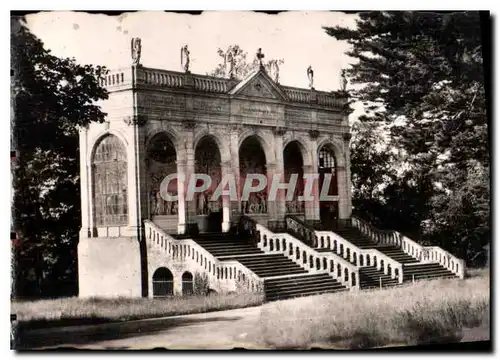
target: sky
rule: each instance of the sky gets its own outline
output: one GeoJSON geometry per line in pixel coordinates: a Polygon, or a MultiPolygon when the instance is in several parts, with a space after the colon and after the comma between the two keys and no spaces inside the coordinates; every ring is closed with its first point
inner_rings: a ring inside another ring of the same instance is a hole
{"type": "Polygon", "coordinates": [[[337,12],[316,11],[308,12],[289,12],[272,15],[250,12],[218,12],[212,11],[196,15],[156,12],[125,13],[119,16],[70,12],[44,12],[27,16],[27,23],[30,30],[44,42],[46,48],[50,49],[54,55],[62,57],[75,57],[79,63],[105,65],[110,69],[124,67],[131,64],[130,42],[132,37],[140,37],[142,42],[141,63],[146,67],[181,71],[180,48],[187,43],[191,57],[191,72],[201,74],[212,71],[222,59],[216,54],[219,47],[224,49],[233,44],[237,44],[247,52],[247,60],[252,60],[256,51],[260,47],[265,55],[265,59],[284,59],[284,64],[280,66],[280,84],[305,88],[309,85],[306,70],[310,64],[314,71],[314,85],[317,90],[337,90],[340,86],[340,70],[347,67],[351,59],[343,53],[349,48],[347,43],[336,40],[325,33],[321,26],[355,26],[356,15],[348,15],[337,12]]]}

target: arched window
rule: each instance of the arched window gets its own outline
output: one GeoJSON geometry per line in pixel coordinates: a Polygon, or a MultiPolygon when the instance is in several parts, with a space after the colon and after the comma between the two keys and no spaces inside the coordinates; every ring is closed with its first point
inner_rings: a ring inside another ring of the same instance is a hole
{"type": "Polygon", "coordinates": [[[182,291],[183,295],[192,295],[193,293],[194,288],[193,287],[193,275],[189,272],[184,272],[182,276],[182,291]]]}
{"type": "Polygon", "coordinates": [[[96,226],[107,226],[126,225],[128,219],[127,215],[128,211],[127,200],[127,164],[126,149],[118,138],[113,135],[108,135],[99,142],[96,148],[92,161],[92,167],[94,190],[94,196],[93,207],[96,226]]]}
{"type": "Polygon", "coordinates": [[[154,272],[153,277],[153,295],[155,298],[160,297],[164,297],[173,295],[173,276],[170,270],[164,267],[160,267],[154,272]]]}

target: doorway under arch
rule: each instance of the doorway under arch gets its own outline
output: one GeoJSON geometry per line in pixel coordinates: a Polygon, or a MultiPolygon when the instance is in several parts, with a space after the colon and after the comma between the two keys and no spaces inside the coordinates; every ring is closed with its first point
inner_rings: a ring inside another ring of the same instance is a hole
{"type": "Polygon", "coordinates": [[[182,294],[185,296],[189,295],[193,295],[194,291],[194,287],[193,276],[190,272],[187,271],[183,273],[182,278],[182,294]]]}
{"type": "MultiPolygon", "coordinates": [[[[319,149],[318,156],[319,192],[320,190],[320,196],[325,190],[322,188],[326,185],[325,181],[327,174],[331,174],[331,180],[327,190],[328,190],[327,195],[332,196],[338,196],[337,162],[332,144],[325,144],[319,149]]],[[[322,224],[328,227],[335,226],[338,219],[338,201],[322,201],[320,198],[320,217],[322,224]]]]}
{"type": "Polygon", "coordinates": [[[171,272],[168,268],[164,267],[160,267],[154,272],[153,277],[153,297],[156,298],[168,297],[173,295],[173,276],[171,272]]]}

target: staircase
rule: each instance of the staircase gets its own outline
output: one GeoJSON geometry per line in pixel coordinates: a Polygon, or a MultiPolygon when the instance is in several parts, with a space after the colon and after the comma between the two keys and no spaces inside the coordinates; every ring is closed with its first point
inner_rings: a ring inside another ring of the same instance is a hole
{"type": "Polygon", "coordinates": [[[457,275],[438,264],[434,263],[428,263],[422,264],[418,263],[418,264],[405,265],[403,272],[404,277],[403,282],[410,282],[414,280],[432,279],[439,278],[457,278],[457,275]]]}
{"type": "Polygon", "coordinates": [[[398,285],[398,279],[391,279],[390,275],[384,274],[382,270],[377,270],[375,266],[366,266],[360,268],[360,288],[363,289],[378,288],[385,287],[394,286],[398,285]]]}
{"type": "MultiPolygon", "coordinates": [[[[327,274],[312,274],[282,254],[265,253],[256,246],[249,240],[232,233],[206,233],[189,237],[220,260],[234,260],[239,262],[264,280],[264,289],[266,300],[271,301],[281,299],[347,290],[348,289],[327,274]]],[[[186,237],[173,235],[178,238],[186,237]]]]}
{"type": "Polygon", "coordinates": [[[265,278],[269,277],[302,274],[307,274],[308,272],[291,260],[280,254],[261,254],[263,255],[251,256],[252,255],[226,258],[223,260],[234,260],[238,261],[248,268],[260,277],[265,278]]]}
{"type": "Polygon", "coordinates": [[[300,276],[279,278],[280,279],[266,279],[264,282],[265,296],[267,301],[281,300],[294,297],[307,296],[342,291],[347,291],[347,288],[342,285],[327,274],[308,274],[300,276]]]}
{"type": "Polygon", "coordinates": [[[264,254],[264,252],[251,243],[249,240],[240,238],[233,233],[203,233],[195,236],[176,235],[172,235],[172,237],[180,239],[181,238],[191,238],[213,255],[218,258],[245,255],[249,255],[264,254]]]}
{"type": "Polygon", "coordinates": [[[400,248],[396,246],[392,245],[387,245],[383,244],[381,245],[373,245],[372,248],[375,248],[389,257],[403,264],[419,263],[417,259],[411,256],[406,253],[400,248]]]}
{"type": "MultiPolygon", "coordinates": [[[[403,264],[403,282],[409,282],[423,279],[444,278],[458,278],[458,276],[437,263],[420,263],[419,260],[411,256],[405,252],[398,246],[386,244],[378,244],[373,241],[356,228],[348,224],[343,224],[332,227],[330,231],[335,233],[359,248],[364,249],[376,249],[399,263],[403,264]]],[[[378,270],[373,266],[360,267],[360,288],[363,289],[398,285],[398,281],[383,273],[383,270],[378,270]]],[[[317,248],[316,250],[320,252],[328,252],[333,250],[326,248],[317,248]]]]}

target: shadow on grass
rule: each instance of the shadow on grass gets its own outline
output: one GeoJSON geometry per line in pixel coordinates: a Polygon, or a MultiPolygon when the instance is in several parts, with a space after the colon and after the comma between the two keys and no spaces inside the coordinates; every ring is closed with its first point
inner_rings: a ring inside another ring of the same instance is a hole
{"type": "Polygon", "coordinates": [[[19,351],[45,347],[51,347],[61,345],[83,345],[101,341],[121,339],[139,336],[145,336],[154,334],[162,331],[171,330],[177,327],[216,321],[235,321],[241,319],[241,317],[209,317],[201,319],[185,318],[172,318],[152,320],[145,322],[135,322],[115,323],[105,324],[94,329],[90,329],[87,327],[77,328],[71,331],[46,331],[42,330],[34,331],[23,329],[17,331],[16,338],[12,345],[13,349],[19,351]]]}

